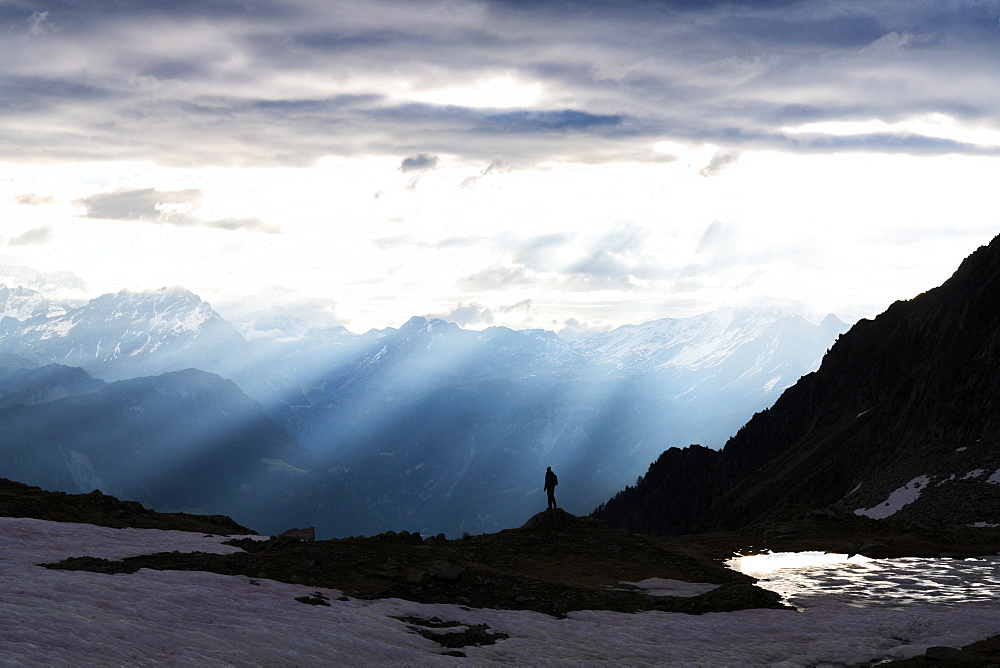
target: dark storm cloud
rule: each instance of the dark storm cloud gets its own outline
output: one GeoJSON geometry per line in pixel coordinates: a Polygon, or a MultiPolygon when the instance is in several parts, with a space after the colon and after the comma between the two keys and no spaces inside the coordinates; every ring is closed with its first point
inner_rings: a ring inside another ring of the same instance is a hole
{"type": "Polygon", "coordinates": [[[84,208],[83,218],[126,221],[136,221],[185,227],[200,226],[228,230],[242,230],[273,233],[280,231],[256,218],[238,218],[204,219],[191,214],[199,208],[203,192],[197,189],[177,191],[161,191],[154,188],[123,189],[107,193],[100,193],[78,200],[74,203],[84,208]]]}
{"type": "Polygon", "coordinates": [[[903,132],[845,137],[791,133],[787,127],[808,122],[884,120],[888,124],[938,112],[996,130],[1000,88],[994,85],[1000,57],[1000,3],[818,0],[777,2],[597,1],[443,3],[437,0],[302,3],[287,1],[73,2],[0,1],[0,60],[0,156],[10,160],[145,160],[163,164],[306,165],[328,155],[453,155],[466,159],[522,165],[550,160],[652,160],[651,144],[659,139],[712,143],[725,155],[758,148],[815,153],[857,152],[998,154],[997,147],[903,132]],[[431,104],[410,93],[475,86],[503,76],[538,88],[536,101],[516,108],[431,104]]]}

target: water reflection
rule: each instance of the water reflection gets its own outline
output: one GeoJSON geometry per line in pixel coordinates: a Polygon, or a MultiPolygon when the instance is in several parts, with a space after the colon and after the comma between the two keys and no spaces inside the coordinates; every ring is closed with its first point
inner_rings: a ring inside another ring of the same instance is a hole
{"type": "Polygon", "coordinates": [[[790,604],[803,608],[832,601],[858,606],[872,606],[902,608],[916,604],[955,605],[977,602],[994,602],[1000,592],[1000,556],[969,559],[919,558],[871,559],[858,555],[852,556],[815,552],[777,553],[737,557],[727,562],[728,566],[759,579],[759,585],[782,595],[790,604]]]}

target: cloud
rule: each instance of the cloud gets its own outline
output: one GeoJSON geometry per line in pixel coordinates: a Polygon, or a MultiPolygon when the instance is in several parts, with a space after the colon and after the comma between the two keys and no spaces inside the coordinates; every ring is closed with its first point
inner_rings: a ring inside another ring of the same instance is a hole
{"type": "Polygon", "coordinates": [[[994,85],[999,4],[986,2],[914,3],[908,0],[844,3],[815,0],[743,3],[678,1],[446,3],[442,0],[362,4],[333,0],[321,3],[141,2],[115,4],[115,12],[94,10],[85,3],[58,3],[39,13],[28,3],[4,3],[0,18],[6,46],[0,98],[16,101],[0,110],[1,158],[13,161],[139,160],[165,165],[311,165],[326,156],[403,155],[402,172],[432,169],[441,154],[460,160],[528,165],[551,161],[594,162],[657,159],[649,145],[662,140],[719,146],[723,154],[755,149],[807,152],[950,153],[997,155],[992,145],[916,133],[840,140],[827,135],[804,138],[787,130],[797,123],[881,119],[889,122],[939,113],[996,131],[1000,93],[994,85]],[[509,109],[420,102],[441,86],[471,91],[504,76],[539,92],[509,109]]]}
{"type": "Polygon", "coordinates": [[[267,233],[280,233],[280,228],[268,224],[256,218],[222,218],[224,219],[204,220],[200,223],[206,227],[228,230],[243,230],[267,233]]]}
{"type": "Polygon", "coordinates": [[[505,163],[501,161],[495,161],[489,163],[487,167],[481,170],[479,174],[469,177],[463,180],[460,185],[461,188],[469,188],[474,186],[482,179],[492,174],[505,173],[516,170],[514,166],[505,163]]]}
{"type": "Polygon", "coordinates": [[[460,279],[458,283],[461,288],[470,291],[480,291],[501,290],[509,288],[533,285],[539,280],[523,266],[512,266],[496,263],[478,272],[460,279]]]}
{"type": "Polygon", "coordinates": [[[520,310],[529,311],[532,305],[532,299],[525,299],[513,304],[507,305],[503,305],[497,308],[498,313],[504,314],[520,310]]]}
{"type": "Polygon", "coordinates": [[[884,35],[866,46],[862,49],[862,53],[871,54],[887,54],[897,52],[903,49],[923,45],[932,41],[932,36],[927,34],[917,34],[905,32],[901,33],[894,31],[884,35]]]}
{"type": "Polygon", "coordinates": [[[640,225],[622,224],[603,234],[589,239],[563,233],[546,234],[527,239],[503,242],[500,246],[508,255],[507,262],[497,262],[458,281],[461,288],[472,291],[500,290],[518,287],[537,287],[564,291],[631,290],[636,289],[635,279],[648,280],[663,278],[665,274],[658,260],[645,252],[644,244],[649,235],[640,225]]]}
{"type": "Polygon", "coordinates": [[[579,321],[575,318],[569,318],[562,323],[563,327],[558,333],[560,337],[570,340],[589,335],[610,331],[614,326],[605,324],[592,325],[588,323],[579,321]]]}
{"type": "Polygon", "coordinates": [[[428,319],[437,318],[454,323],[462,327],[480,325],[491,325],[494,321],[493,310],[478,303],[474,302],[462,302],[449,311],[439,314],[431,314],[424,316],[428,319]]]}
{"type": "Polygon", "coordinates": [[[29,27],[29,32],[31,36],[50,35],[60,30],[50,22],[49,17],[50,11],[33,12],[28,19],[29,27]]]}
{"type": "Polygon", "coordinates": [[[467,248],[484,242],[488,238],[483,236],[461,236],[449,237],[435,241],[419,239],[410,234],[401,234],[392,236],[375,238],[372,242],[375,247],[381,250],[388,250],[399,248],[448,249],[459,248],[467,248]]]}
{"type": "Polygon", "coordinates": [[[637,225],[624,224],[604,235],[593,243],[584,258],[568,266],[565,289],[570,290],[603,290],[607,289],[630,290],[636,288],[633,279],[647,279],[662,278],[664,273],[657,261],[643,253],[643,244],[648,235],[647,231],[637,225]]]}
{"type": "Polygon", "coordinates": [[[434,169],[438,165],[439,157],[422,153],[404,158],[401,162],[399,170],[405,173],[415,171],[421,171],[434,169]]]}
{"type": "Polygon", "coordinates": [[[41,206],[55,203],[55,198],[52,196],[43,196],[32,193],[27,193],[7,199],[9,201],[17,204],[31,206],[41,206]]]}
{"type": "Polygon", "coordinates": [[[503,305],[493,308],[474,301],[462,301],[449,311],[442,313],[425,315],[426,319],[437,318],[465,327],[485,326],[494,324],[496,315],[504,315],[519,311],[528,312],[532,307],[532,299],[525,299],[513,304],[503,305]]]}
{"type": "Polygon", "coordinates": [[[136,221],[185,227],[198,226],[228,230],[243,230],[277,234],[281,230],[255,218],[204,219],[191,215],[199,208],[203,193],[200,189],[190,189],[178,191],[161,191],[154,188],[139,189],[120,189],[112,192],[95,194],[75,201],[74,204],[85,208],[84,218],[127,221],[136,221]]]}
{"type": "Polygon", "coordinates": [[[735,152],[717,152],[711,159],[709,163],[698,172],[701,176],[706,178],[718,175],[725,169],[738,161],[739,153],[735,152]]]}
{"type": "Polygon", "coordinates": [[[10,246],[43,245],[55,238],[52,229],[46,226],[42,226],[30,229],[15,237],[6,238],[5,245],[10,246]]]}
{"type": "Polygon", "coordinates": [[[229,294],[223,291],[216,295],[211,295],[212,306],[229,320],[237,322],[249,320],[259,311],[272,311],[286,314],[305,321],[311,326],[323,328],[341,326],[346,323],[337,312],[338,303],[332,299],[308,295],[296,288],[282,285],[273,285],[253,294],[229,294]]]}
{"type": "Polygon", "coordinates": [[[714,250],[725,244],[735,233],[732,226],[719,220],[713,220],[707,227],[703,233],[696,248],[697,252],[705,252],[714,250]]]}

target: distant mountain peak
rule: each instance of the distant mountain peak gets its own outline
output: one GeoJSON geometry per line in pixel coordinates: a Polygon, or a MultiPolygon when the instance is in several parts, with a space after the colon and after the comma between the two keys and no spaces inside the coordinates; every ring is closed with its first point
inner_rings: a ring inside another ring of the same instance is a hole
{"type": "Polygon", "coordinates": [[[0,282],[0,321],[5,317],[10,317],[22,322],[32,318],[41,317],[50,318],[65,313],[65,309],[51,302],[40,293],[30,288],[20,286],[9,287],[0,282]]]}
{"type": "Polygon", "coordinates": [[[413,316],[399,328],[400,333],[411,334],[418,332],[453,331],[458,331],[462,329],[459,325],[439,318],[434,318],[428,319],[422,316],[413,316]]]}
{"type": "Polygon", "coordinates": [[[9,286],[30,288],[47,295],[61,294],[68,291],[83,291],[87,289],[86,283],[72,272],[67,270],[44,272],[28,267],[19,265],[0,265],[0,282],[9,286]]]}

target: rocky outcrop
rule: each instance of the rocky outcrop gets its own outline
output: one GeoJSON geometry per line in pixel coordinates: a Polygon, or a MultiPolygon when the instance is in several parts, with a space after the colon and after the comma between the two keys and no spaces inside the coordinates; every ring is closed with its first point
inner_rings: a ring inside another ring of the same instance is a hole
{"type": "Polygon", "coordinates": [[[734,528],[769,519],[792,517],[826,506],[878,515],[963,523],[1000,523],[1000,485],[995,484],[1000,466],[1000,394],[1000,236],[965,260],[948,282],[909,301],[895,303],[874,321],[862,320],[836,342],[818,369],[787,390],[770,409],[757,414],[715,455],[694,447],[666,451],[637,486],[624,490],[595,513],[610,524],[650,533],[680,533],[734,528]]]}
{"type": "Polygon", "coordinates": [[[188,531],[221,535],[252,535],[256,532],[237,523],[228,517],[217,515],[196,515],[184,513],[161,513],[146,508],[137,502],[120,500],[97,491],[86,494],[70,494],[47,491],[40,488],[0,478],[0,516],[11,517],[24,517],[54,521],[83,523],[116,528],[138,528],[188,531]]]}

